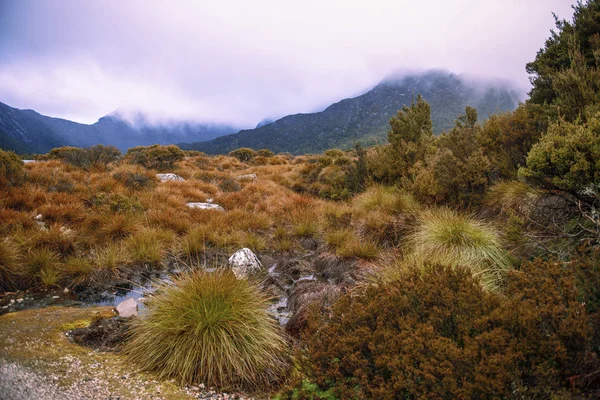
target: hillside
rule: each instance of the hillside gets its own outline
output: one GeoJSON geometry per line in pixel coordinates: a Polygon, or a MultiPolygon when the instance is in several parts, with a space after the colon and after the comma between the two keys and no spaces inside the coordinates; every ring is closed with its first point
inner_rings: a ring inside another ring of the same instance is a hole
{"type": "Polygon", "coordinates": [[[90,125],[82,124],[67,120],[45,116],[31,110],[22,110],[0,103],[0,148],[12,150],[21,153],[44,153],[55,147],[70,145],[80,147],[85,147],[97,144],[115,145],[122,150],[135,146],[157,144],[169,144],[185,141],[201,141],[210,140],[222,135],[235,132],[239,129],[230,126],[220,125],[189,123],[184,122],[166,125],[152,125],[141,118],[133,125],[121,118],[116,114],[111,114],[101,118],[95,123],[90,125]]]}
{"type": "Polygon", "coordinates": [[[241,147],[248,147],[256,149],[267,148],[277,152],[289,152],[293,154],[314,153],[331,148],[350,148],[355,141],[360,141],[366,145],[387,141],[388,120],[404,105],[411,103],[413,95],[421,94],[431,105],[434,130],[437,134],[452,127],[456,118],[464,111],[466,104],[477,108],[481,119],[493,113],[515,109],[518,102],[517,94],[511,88],[487,82],[470,83],[459,76],[443,71],[429,71],[424,73],[388,78],[363,95],[343,100],[330,106],[321,112],[290,115],[269,124],[257,126],[255,129],[243,130],[238,133],[221,137],[208,142],[201,143],[181,144],[182,148],[198,150],[210,154],[222,154],[241,147]]]}

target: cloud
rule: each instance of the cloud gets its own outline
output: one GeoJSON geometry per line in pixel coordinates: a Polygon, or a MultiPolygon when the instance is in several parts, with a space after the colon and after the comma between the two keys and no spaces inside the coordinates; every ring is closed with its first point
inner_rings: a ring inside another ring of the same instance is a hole
{"type": "Polygon", "coordinates": [[[372,86],[392,71],[406,69],[444,68],[458,73],[511,80],[525,93],[528,83],[524,66],[543,44],[553,26],[552,11],[570,19],[570,5],[563,0],[495,1],[456,0],[402,1],[320,1],[286,2],[270,0],[202,2],[195,1],[89,0],[24,0],[1,2],[0,11],[0,101],[21,108],[31,108],[45,114],[91,123],[117,108],[139,110],[156,119],[186,119],[232,123],[242,126],[252,126],[265,117],[278,117],[290,113],[315,111],[344,97],[356,95],[372,86]]]}

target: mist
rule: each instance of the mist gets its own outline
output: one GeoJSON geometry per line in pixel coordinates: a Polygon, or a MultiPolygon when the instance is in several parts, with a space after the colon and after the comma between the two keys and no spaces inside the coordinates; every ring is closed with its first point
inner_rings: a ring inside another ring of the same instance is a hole
{"type": "Polygon", "coordinates": [[[341,1],[323,2],[310,0],[294,4],[270,0],[250,2],[144,1],[9,0],[0,2],[0,101],[19,108],[34,109],[43,114],[90,124],[117,109],[121,116],[142,113],[149,122],[190,121],[253,127],[264,118],[277,118],[287,114],[319,110],[336,101],[362,93],[397,71],[441,69],[477,79],[496,79],[515,87],[524,98],[529,86],[525,64],[533,59],[554,26],[553,11],[561,18],[572,18],[571,1],[558,0],[504,1],[379,1],[365,2],[341,1]]]}

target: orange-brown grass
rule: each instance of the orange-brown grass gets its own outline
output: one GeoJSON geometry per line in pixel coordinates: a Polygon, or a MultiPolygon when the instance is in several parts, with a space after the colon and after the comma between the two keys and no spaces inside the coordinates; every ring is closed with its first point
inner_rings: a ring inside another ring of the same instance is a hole
{"type": "Polygon", "coordinates": [[[42,230],[32,233],[25,244],[31,248],[38,248],[42,247],[50,249],[55,252],[64,256],[72,254],[77,250],[77,237],[75,232],[58,224],[51,224],[46,230],[42,230]]]}
{"type": "Polygon", "coordinates": [[[66,224],[70,224],[84,220],[88,211],[82,204],[74,202],[66,203],[55,202],[53,201],[38,208],[38,212],[42,214],[44,219],[48,221],[66,224]]]}
{"type": "Polygon", "coordinates": [[[126,238],[135,232],[139,229],[142,221],[140,217],[132,214],[119,214],[104,215],[98,233],[107,240],[117,240],[126,238]]]}
{"type": "Polygon", "coordinates": [[[47,201],[47,194],[38,188],[34,188],[31,186],[27,186],[23,187],[11,187],[6,194],[0,199],[0,203],[5,207],[22,211],[30,211],[43,204],[47,201]]]}
{"type": "Polygon", "coordinates": [[[13,290],[17,288],[20,277],[22,273],[21,254],[18,246],[8,238],[0,240],[0,292],[13,290]]]}
{"type": "Polygon", "coordinates": [[[146,214],[149,224],[154,227],[165,228],[169,229],[179,234],[183,234],[189,230],[191,226],[191,218],[189,214],[184,212],[178,211],[171,208],[160,208],[148,211],[146,214]]]}
{"type": "Polygon", "coordinates": [[[168,247],[173,243],[173,232],[168,230],[155,228],[144,228],[127,238],[126,243],[127,249],[131,258],[133,263],[144,264],[159,265],[167,255],[168,247]]]}
{"type": "Polygon", "coordinates": [[[29,213],[21,211],[17,211],[10,209],[0,209],[0,233],[8,233],[13,232],[17,230],[25,230],[34,228],[36,225],[35,221],[33,220],[33,216],[29,213]]]}

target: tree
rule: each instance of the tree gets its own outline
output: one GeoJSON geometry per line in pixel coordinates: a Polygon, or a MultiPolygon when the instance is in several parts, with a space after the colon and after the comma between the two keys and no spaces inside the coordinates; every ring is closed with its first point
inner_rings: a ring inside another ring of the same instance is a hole
{"type": "Polygon", "coordinates": [[[390,184],[410,182],[414,180],[418,166],[434,149],[434,141],[432,127],[430,105],[419,95],[416,102],[413,101],[410,107],[405,106],[390,121],[390,130],[388,134],[389,145],[378,149],[369,160],[369,169],[375,180],[390,184]]]}

